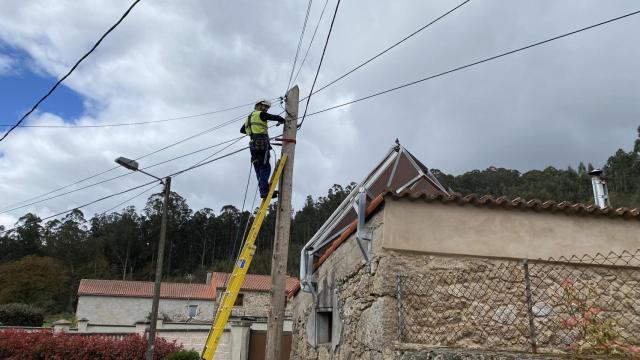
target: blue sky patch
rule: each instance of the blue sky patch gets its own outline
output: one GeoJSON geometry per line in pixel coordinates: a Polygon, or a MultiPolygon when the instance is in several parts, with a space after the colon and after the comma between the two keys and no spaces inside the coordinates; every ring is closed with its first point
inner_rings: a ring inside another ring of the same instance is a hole
{"type": "MultiPolygon", "coordinates": [[[[55,83],[57,79],[51,76],[34,72],[28,64],[29,60],[28,55],[23,52],[0,46],[0,54],[13,58],[15,64],[12,70],[4,74],[0,74],[0,107],[0,124],[13,124],[39,100],[55,83]]],[[[63,83],[39,106],[38,111],[53,113],[63,118],[68,122],[79,117],[83,114],[84,109],[82,96],[67,87],[63,83]]],[[[29,124],[28,119],[22,124],[29,124]]]]}

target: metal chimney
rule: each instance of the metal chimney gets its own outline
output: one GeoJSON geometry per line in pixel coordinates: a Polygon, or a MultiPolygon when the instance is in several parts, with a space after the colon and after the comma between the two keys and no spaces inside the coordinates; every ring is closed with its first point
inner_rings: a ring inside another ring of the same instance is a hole
{"type": "Polygon", "coordinates": [[[212,284],[211,283],[212,278],[212,274],[211,272],[207,272],[206,277],[206,282],[204,282],[208,285],[212,284]]]}
{"type": "Polygon", "coordinates": [[[595,169],[591,171],[590,170],[589,175],[591,175],[592,185],[594,196],[595,205],[602,209],[608,207],[609,207],[609,196],[607,187],[606,182],[601,176],[603,171],[599,169],[595,169]]]}

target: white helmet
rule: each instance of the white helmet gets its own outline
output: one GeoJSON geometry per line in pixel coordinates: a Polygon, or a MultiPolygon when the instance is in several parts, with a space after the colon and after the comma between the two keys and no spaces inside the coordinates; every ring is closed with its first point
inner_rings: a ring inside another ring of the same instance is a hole
{"type": "Polygon", "coordinates": [[[257,104],[254,105],[264,105],[268,107],[271,107],[271,101],[266,99],[262,99],[255,103],[257,104]]]}

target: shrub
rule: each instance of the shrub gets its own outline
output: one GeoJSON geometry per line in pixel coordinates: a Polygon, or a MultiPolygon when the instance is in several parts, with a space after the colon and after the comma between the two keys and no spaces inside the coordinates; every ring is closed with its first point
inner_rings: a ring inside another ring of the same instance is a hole
{"type": "MultiPolygon", "coordinates": [[[[55,334],[50,331],[27,332],[18,330],[1,330],[0,335],[0,359],[57,359],[74,360],[97,359],[119,360],[130,359],[144,359],[147,345],[147,338],[136,334],[129,335],[121,339],[97,335],[82,335],[62,333],[55,334]]],[[[169,342],[161,338],[157,338],[155,347],[154,360],[164,359],[170,354],[182,350],[182,346],[173,342],[169,342]]]]}
{"type": "Polygon", "coordinates": [[[11,303],[0,305],[0,324],[4,326],[23,326],[40,327],[43,323],[43,313],[38,309],[29,305],[17,303],[11,303]]]}
{"type": "Polygon", "coordinates": [[[569,347],[571,351],[580,355],[591,355],[611,357],[617,357],[638,359],[640,354],[640,347],[625,343],[617,330],[617,324],[612,319],[604,320],[602,308],[593,303],[594,290],[586,286],[586,292],[581,292],[574,284],[573,280],[567,278],[562,284],[561,302],[568,313],[569,317],[563,320],[562,324],[565,328],[575,330],[576,337],[569,347]]]}
{"type": "Polygon", "coordinates": [[[170,354],[167,356],[166,360],[199,360],[200,356],[198,352],[194,351],[181,351],[170,354]]]}
{"type": "Polygon", "coordinates": [[[21,260],[0,265],[0,303],[26,303],[37,307],[48,313],[63,311],[69,303],[70,295],[69,277],[64,266],[58,261],[50,257],[27,256],[21,260]]]}

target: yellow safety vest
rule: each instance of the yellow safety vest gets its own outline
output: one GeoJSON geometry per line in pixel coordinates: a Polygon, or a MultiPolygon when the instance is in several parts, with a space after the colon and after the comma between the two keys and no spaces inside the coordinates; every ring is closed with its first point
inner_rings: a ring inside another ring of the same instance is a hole
{"type": "Polygon", "coordinates": [[[268,135],[268,126],[267,121],[262,120],[260,117],[260,111],[253,111],[247,118],[245,125],[245,130],[246,134],[251,136],[256,135],[262,135],[260,134],[268,135]]]}

